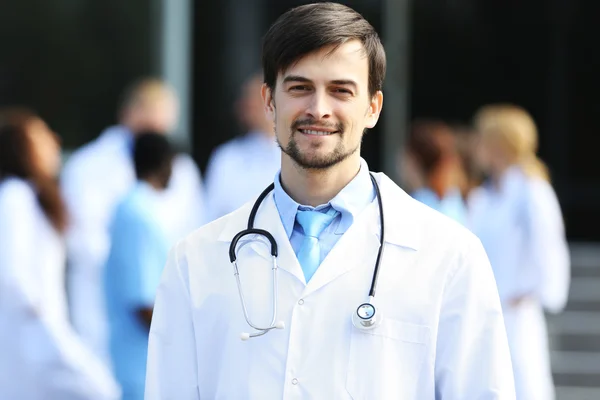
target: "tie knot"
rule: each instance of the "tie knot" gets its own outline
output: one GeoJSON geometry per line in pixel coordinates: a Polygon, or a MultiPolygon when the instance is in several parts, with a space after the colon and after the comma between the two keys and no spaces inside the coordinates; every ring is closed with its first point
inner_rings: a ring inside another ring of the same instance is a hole
{"type": "Polygon", "coordinates": [[[318,238],[324,229],[334,220],[338,213],[331,207],[327,213],[309,210],[303,211],[299,210],[296,216],[296,220],[303,229],[305,235],[311,237],[318,238]]]}

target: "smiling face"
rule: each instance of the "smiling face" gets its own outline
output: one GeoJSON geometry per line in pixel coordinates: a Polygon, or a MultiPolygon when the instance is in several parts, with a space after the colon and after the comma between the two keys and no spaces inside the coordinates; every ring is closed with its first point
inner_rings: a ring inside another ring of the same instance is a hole
{"type": "Polygon", "coordinates": [[[262,92],[267,114],[274,124],[278,143],[285,155],[281,163],[292,162],[303,169],[326,169],[350,159],[359,158],[361,142],[365,129],[374,127],[378,120],[382,105],[383,96],[380,91],[370,97],[368,88],[369,72],[368,60],[360,41],[354,40],[341,45],[334,50],[330,47],[326,47],[303,57],[285,71],[280,71],[274,90],[263,84],[262,92]]]}

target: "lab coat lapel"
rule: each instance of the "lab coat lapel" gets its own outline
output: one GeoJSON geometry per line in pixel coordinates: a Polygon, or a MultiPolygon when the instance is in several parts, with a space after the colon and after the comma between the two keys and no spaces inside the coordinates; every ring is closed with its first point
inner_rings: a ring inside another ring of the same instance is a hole
{"type": "Polygon", "coordinates": [[[352,225],[338,241],[323,261],[310,281],[305,289],[303,296],[307,296],[333,281],[348,272],[358,267],[365,266],[374,267],[374,265],[379,247],[377,203],[373,202],[360,214],[352,225]]]}
{"type": "MultiPolygon", "coordinates": [[[[284,228],[278,211],[273,199],[273,195],[271,193],[263,202],[256,216],[254,228],[262,229],[271,233],[276,241],[278,249],[277,264],[279,268],[286,271],[305,284],[305,278],[284,228]]],[[[259,242],[258,235],[247,236],[252,241],[247,245],[258,255],[270,261],[271,257],[267,246],[259,242]]],[[[248,214],[243,214],[247,218],[248,214]]]]}

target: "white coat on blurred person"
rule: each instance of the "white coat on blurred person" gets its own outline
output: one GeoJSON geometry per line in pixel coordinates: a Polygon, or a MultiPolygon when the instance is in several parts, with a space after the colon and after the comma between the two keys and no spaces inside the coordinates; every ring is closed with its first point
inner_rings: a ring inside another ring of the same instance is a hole
{"type": "Polygon", "coordinates": [[[65,250],[63,235],[67,220],[66,214],[55,178],[60,165],[59,145],[56,137],[41,119],[28,111],[11,109],[0,114],[0,399],[37,400],[55,399],[70,400],[115,400],[119,398],[119,387],[107,368],[80,339],[71,327],[68,316],[65,286],[65,250]]]}
{"type": "Polygon", "coordinates": [[[241,96],[237,103],[237,112],[241,123],[248,131],[244,136],[233,139],[216,148],[210,158],[205,177],[207,213],[208,222],[214,220],[235,210],[258,195],[267,186],[272,182],[281,165],[281,153],[274,136],[273,123],[266,118],[263,109],[261,95],[262,75],[255,75],[244,85],[241,96]]]}
{"type": "MultiPolygon", "coordinates": [[[[135,134],[142,131],[171,132],[177,121],[177,100],[172,90],[164,83],[155,79],[144,79],[137,82],[126,92],[121,110],[120,125],[107,128],[97,139],[75,152],[66,163],[62,176],[62,189],[71,218],[71,225],[67,235],[69,267],[68,282],[71,315],[74,326],[84,339],[101,357],[108,359],[108,345],[107,328],[102,287],[103,270],[110,247],[109,226],[116,205],[136,182],[132,157],[133,139],[135,134]]],[[[203,192],[199,170],[193,160],[188,155],[178,155],[174,162],[172,179],[168,189],[163,193],[164,205],[160,219],[170,242],[174,242],[201,225],[203,205],[203,192]]]]}
{"type": "Polygon", "coordinates": [[[502,304],[515,377],[517,400],[549,400],[555,398],[549,357],[548,336],[543,309],[555,313],[563,309],[567,300],[570,277],[570,260],[560,207],[556,194],[549,182],[546,168],[536,156],[537,133],[534,121],[523,109],[510,105],[490,105],[481,109],[475,117],[475,126],[480,132],[481,140],[477,157],[482,168],[490,177],[489,182],[473,191],[469,198],[470,226],[483,243],[493,268],[502,304]]]}

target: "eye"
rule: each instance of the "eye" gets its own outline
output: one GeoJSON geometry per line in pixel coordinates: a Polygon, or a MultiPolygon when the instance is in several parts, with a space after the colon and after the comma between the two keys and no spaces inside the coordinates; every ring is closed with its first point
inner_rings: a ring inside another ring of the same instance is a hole
{"type": "Polygon", "coordinates": [[[303,92],[301,91],[306,91],[310,90],[310,87],[307,85],[297,85],[290,87],[289,91],[298,91],[303,92]]]}
{"type": "Polygon", "coordinates": [[[333,91],[336,93],[348,95],[352,95],[353,94],[351,90],[344,88],[335,88],[333,91]]]}

